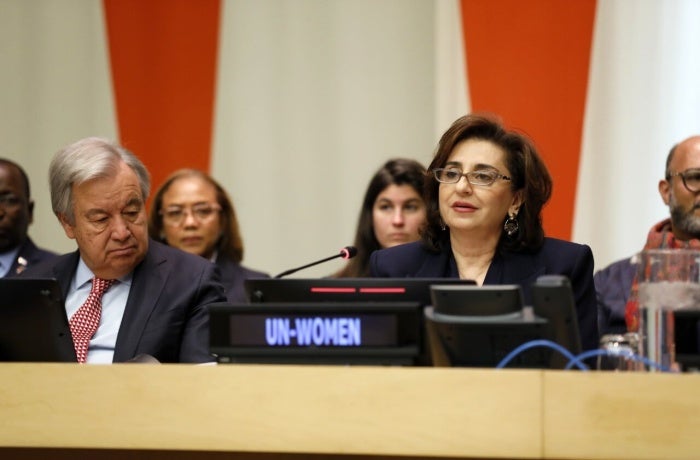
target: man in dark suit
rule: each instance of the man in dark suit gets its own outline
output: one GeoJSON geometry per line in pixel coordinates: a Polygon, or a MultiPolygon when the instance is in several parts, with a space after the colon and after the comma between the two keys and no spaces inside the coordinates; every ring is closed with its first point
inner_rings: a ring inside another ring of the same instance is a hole
{"type": "Polygon", "coordinates": [[[80,337],[89,336],[85,361],[98,363],[128,361],[143,355],[151,356],[162,362],[206,362],[212,360],[208,351],[208,304],[226,300],[215,266],[203,259],[160,244],[148,239],[145,203],[150,187],[149,175],[141,161],[126,149],[100,138],[86,138],[68,146],[56,154],[50,166],[52,207],[67,236],[77,241],[78,251],[26,270],[24,277],[55,277],[61,286],[78,358],[81,362],[80,337]],[[99,324],[94,332],[85,333],[84,324],[97,312],[99,324]]]}
{"type": "Polygon", "coordinates": [[[32,223],[34,203],[30,195],[30,189],[28,177],[20,166],[9,160],[0,158],[0,277],[11,277],[20,273],[30,266],[49,258],[55,257],[54,253],[37,247],[28,236],[28,227],[32,223]]]}

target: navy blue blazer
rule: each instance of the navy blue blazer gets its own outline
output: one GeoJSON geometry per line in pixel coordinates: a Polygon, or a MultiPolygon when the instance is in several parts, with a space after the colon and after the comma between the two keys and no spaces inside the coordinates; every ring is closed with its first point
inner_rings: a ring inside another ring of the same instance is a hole
{"type": "Polygon", "coordinates": [[[226,292],[226,296],[229,302],[234,303],[247,303],[248,301],[244,286],[244,280],[254,278],[270,278],[270,275],[266,273],[252,270],[241,265],[230,259],[220,256],[216,260],[216,264],[219,268],[221,276],[221,280],[226,292]]]}
{"type": "MultiPolygon", "coordinates": [[[[509,252],[496,253],[485,277],[484,284],[517,284],[521,286],[525,304],[532,304],[531,286],[539,276],[547,274],[562,274],[570,279],[576,304],[578,321],[583,350],[598,349],[597,308],[593,272],[594,262],[592,252],[589,246],[546,237],[542,248],[534,254],[509,252]]],[[[419,241],[376,251],[370,255],[370,275],[376,277],[458,278],[460,275],[449,243],[438,253],[430,251],[419,241]]]]}
{"type": "Polygon", "coordinates": [[[624,334],[627,330],[625,315],[626,305],[629,298],[636,273],[636,267],[630,257],[617,261],[598,271],[593,275],[597,294],[599,330],[601,335],[608,334],[624,334]]]}
{"type": "MultiPolygon", "coordinates": [[[[143,261],[134,269],[131,287],[116,342],[113,362],[127,361],[141,354],[151,355],[161,362],[204,362],[213,361],[209,351],[209,304],[226,300],[217,267],[204,258],[150,240],[147,253],[143,261]]],[[[20,276],[38,278],[56,278],[61,286],[64,302],[79,261],[79,252],[75,251],[28,269],[20,276]]]]}
{"type": "Polygon", "coordinates": [[[58,254],[37,247],[31,239],[28,236],[20,249],[15,260],[5,276],[10,277],[16,276],[18,275],[28,268],[43,261],[55,258],[58,254]]]}

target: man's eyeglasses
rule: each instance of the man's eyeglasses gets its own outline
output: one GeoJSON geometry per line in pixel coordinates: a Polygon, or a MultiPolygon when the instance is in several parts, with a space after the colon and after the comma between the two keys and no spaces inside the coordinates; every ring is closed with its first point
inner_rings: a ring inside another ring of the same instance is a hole
{"type": "Polygon", "coordinates": [[[671,177],[677,176],[681,177],[683,183],[687,190],[691,192],[700,192],[700,169],[688,169],[681,172],[670,173],[668,176],[669,181],[671,177]]]}
{"type": "Polygon", "coordinates": [[[510,177],[501,174],[493,170],[482,170],[472,171],[465,173],[460,168],[437,168],[432,171],[437,181],[442,183],[453,184],[458,183],[463,175],[471,185],[486,186],[492,185],[497,179],[501,179],[511,181],[510,177]]]}
{"type": "Polygon", "coordinates": [[[164,223],[173,226],[178,226],[185,220],[185,216],[189,213],[199,222],[205,222],[214,216],[214,214],[221,211],[221,207],[217,204],[198,204],[193,206],[187,210],[187,208],[181,207],[172,207],[161,210],[160,213],[162,215],[164,223]]]}
{"type": "Polygon", "coordinates": [[[0,194],[0,207],[6,210],[9,209],[13,209],[17,207],[22,203],[22,199],[16,195],[10,194],[0,194]]]}

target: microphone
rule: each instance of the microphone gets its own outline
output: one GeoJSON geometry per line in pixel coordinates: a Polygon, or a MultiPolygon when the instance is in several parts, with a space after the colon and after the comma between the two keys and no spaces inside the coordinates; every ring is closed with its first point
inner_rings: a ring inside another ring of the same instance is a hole
{"type": "Polygon", "coordinates": [[[280,278],[287,275],[294,273],[298,271],[339,257],[346,259],[350,259],[357,254],[357,248],[353,246],[347,246],[342,248],[338,254],[316,261],[303,266],[288,270],[281,273],[275,276],[274,278],[280,278]]]}

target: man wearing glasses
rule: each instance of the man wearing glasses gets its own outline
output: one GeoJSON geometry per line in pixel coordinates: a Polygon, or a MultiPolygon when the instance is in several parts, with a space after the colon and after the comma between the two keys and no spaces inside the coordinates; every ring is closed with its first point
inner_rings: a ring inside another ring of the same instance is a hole
{"type": "Polygon", "coordinates": [[[32,223],[34,203],[30,196],[30,188],[27,175],[20,166],[9,160],[0,158],[0,277],[13,277],[25,270],[26,268],[44,260],[55,257],[54,253],[37,247],[28,235],[28,227],[32,223]]]}
{"type": "MultiPolygon", "coordinates": [[[[700,136],[692,136],[673,146],[667,157],[665,174],[665,178],[659,181],[658,188],[663,201],[669,207],[670,217],[654,225],[649,232],[644,249],[700,249],[700,136]]],[[[614,262],[594,275],[598,300],[600,334],[622,333],[631,328],[636,328],[635,316],[627,304],[632,290],[635,284],[635,266],[630,258],[614,262]]]]}

